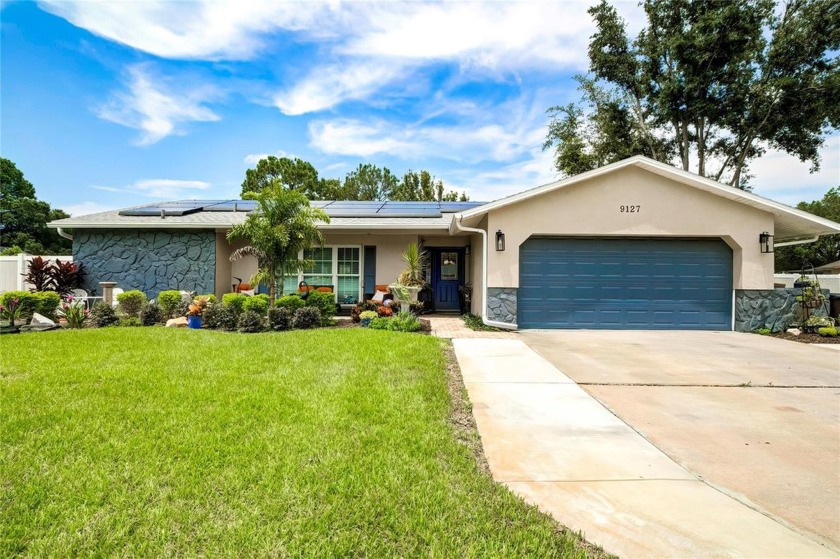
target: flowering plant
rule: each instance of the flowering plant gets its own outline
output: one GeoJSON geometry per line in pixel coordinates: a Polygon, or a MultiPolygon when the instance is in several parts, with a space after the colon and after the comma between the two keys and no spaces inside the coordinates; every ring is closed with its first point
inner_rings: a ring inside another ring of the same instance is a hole
{"type": "Polygon", "coordinates": [[[0,305],[0,317],[8,321],[12,324],[19,319],[22,311],[22,306],[21,301],[17,296],[7,301],[7,305],[0,305]]]}
{"type": "Polygon", "coordinates": [[[68,296],[66,301],[63,302],[61,308],[67,322],[68,327],[74,329],[83,327],[84,323],[88,316],[89,312],[83,301],[76,301],[72,296],[68,296]]]}

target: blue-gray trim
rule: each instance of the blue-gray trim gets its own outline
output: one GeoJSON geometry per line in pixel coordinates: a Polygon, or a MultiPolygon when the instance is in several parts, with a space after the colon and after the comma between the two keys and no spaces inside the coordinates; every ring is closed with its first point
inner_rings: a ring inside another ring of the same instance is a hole
{"type": "Polygon", "coordinates": [[[520,328],[654,329],[732,330],[732,251],[723,241],[683,239],[531,238],[520,247],[520,284],[518,292],[517,321],[520,328]]]}
{"type": "Polygon", "coordinates": [[[127,291],[134,289],[142,290],[149,298],[156,297],[161,290],[174,289],[211,293],[215,292],[216,238],[214,231],[198,230],[189,231],[177,230],[162,230],[152,231],[119,229],[115,230],[79,230],[75,232],[73,242],[74,262],[83,262],[85,271],[84,288],[89,291],[98,293],[100,281],[117,281],[117,286],[127,291]]]}

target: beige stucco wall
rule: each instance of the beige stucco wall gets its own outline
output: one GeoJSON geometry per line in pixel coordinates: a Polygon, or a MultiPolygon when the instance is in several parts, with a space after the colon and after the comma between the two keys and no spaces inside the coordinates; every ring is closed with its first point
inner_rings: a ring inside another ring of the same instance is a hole
{"type": "Polygon", "coordinates": [[[219,298],[225,293],[229,292],[231,289],[233,275],[239,275],[232,273],[232,264],[229,260],[232,249],[225,236],[225,232],[216,232],[216,266],[215,279],[216,297],[219,298]]]}
{"type": "Polygon", "coordinates": [[[733,289],[769,289],[773,287],[773,254],[760,254],[758,238],[762,231],[773,232],[773,215],[697,189],[635,167],[630,167],[563,188],[490,212],[487,223],[490,244],[488,278],[489,287],[519,287],[519,246],[531,236],[548,235],[560,236],[675,237],[702,237],[721,238],[733,249],[733,289]],[[500,253],[493,248],[496,230],[502,230],[506,238],[506,250],[500,253]],[[641,207],[638,213],[620,212],[620,205],[641,207]]]}

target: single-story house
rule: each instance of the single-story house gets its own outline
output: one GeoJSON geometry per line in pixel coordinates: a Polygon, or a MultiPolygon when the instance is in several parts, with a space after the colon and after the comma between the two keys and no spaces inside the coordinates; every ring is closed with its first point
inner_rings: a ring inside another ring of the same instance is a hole
{"type": "MultiPolygon", "coordinates": [[[[285,292],[296,289],[299,281],[334,286],[338,304],[368,297],[374,285],[394,283],[403,267],[400,255],[410,243],[419,243],[430,255],[431,264],[427,274],[437,311],[457,311],[459,287],[472,285],[471,310],[491,324],[512,328],[577,328],[746,330],[773,320],[774,309],[791,303],[790,294],[774,294],[773,246],[812,241],[822,235],[840,233],[840,225],[766,198],[639,156],[490,202],[312,202],[330,214],[330,223],[321,225],[327,243],[305,255],[315,261],[315,268],[285,281],[285,292]]],[[[254,202],[212,200],[161,203],[58,220],[48,224],[73,240],[73,260],[86,264],[88,289],[96,289],[99,281],[114,281],[124,289],[140,289],[152,298],[163,289],[182,289],[221,294],[231,291],[236,277],[246,279],[257,270],[255,259],[230,262],[231,252],[244,243],[228,243],[226,232],[245,219],[254,202]]]]}

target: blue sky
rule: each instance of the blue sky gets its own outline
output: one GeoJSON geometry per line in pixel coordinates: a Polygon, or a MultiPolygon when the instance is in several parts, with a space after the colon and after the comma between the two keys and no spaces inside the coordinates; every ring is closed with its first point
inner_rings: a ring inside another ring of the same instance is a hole
{"type": "MultiPolygon", "coordinates": [[[[364,161],[388,167],[397,174],[426,168],[452,189],[467,191],[473,200],[491,200],[556,179],[551,153],[541,150],[547,123],[546,108],[579,99],[572,76],[587,69],[586,46],[593,27],[586,11],[589,2],[318,3],[265,1],[239,2],[56,2],[0,2],[1,46],[0,153],[15,162],[35,186],[39,197],[76,215],[165,199],[237,197],[246,170],[265,154],[296,156],[312,162],[323,177],[341,177],[364,161]]],[[[810,175],[807,164],[773,151],[753,165],[755,192],[787,203],[816,199],[840,182],[840,135],[834,135],[825,146],[821,173],[810,175]]],[[[641,25],[641,11],[635,1],[617,5],[633,31],[641,25]]]]}

